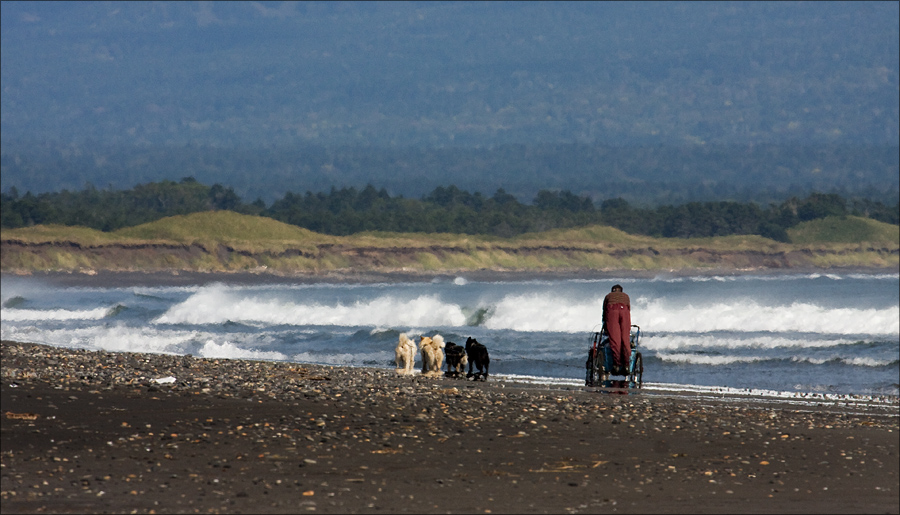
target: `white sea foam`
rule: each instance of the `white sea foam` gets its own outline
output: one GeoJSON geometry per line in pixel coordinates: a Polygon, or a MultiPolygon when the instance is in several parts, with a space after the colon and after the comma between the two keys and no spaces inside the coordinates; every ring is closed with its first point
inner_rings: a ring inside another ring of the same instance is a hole
{"type": "Polygon", "coordinates": [[[675,306],[663,301],[647,301],[641,299],[643,305],[637,305],[634,311],[639,314],[640,320],[636,322],[646,329],[650,328],[654,331],[701,333],[715,331],[743,331],[799,332],[849,335],[853,334],[900,335],[900,306],[879,309],[851,308],[829,308],[807,303],[795,303],[789,306],[765,306],[749,300],[738,301],[716,302],[704,305],[675,306]]]}
{"type": "Polygon", "coordinates": [[[193,293],[204,286],[198,285],[186,285],[184,286],[129,286],[117,288],[93,287],[85,287],[83,286],[70,288],[70,291],[77,292],[106,292],[112,290],[117,290],[125,292],[129,292],[136,295],[161,296],[173,294],[193,293]]]}
{"type": "Polygon", "coordinates": [[[817,393],[748,388],[735,388],[720,386],[710,386],[686,384],[644,382],[642,388],[646,390],[665,393],[692,392],[702,394],[720,396],[736,396],[768,398],[791,402],[802,405],[811,403],[815,404],[823,400],[840,402],[844,406],[854,403],[877,405],[896,407],[898,402],[897,396],[879,396],[824,393],[817,393]]]}
{"type": "Polygon", "coordinates": [[[17,341],[26,341],[63,347],[118,352],[141,352],[175,354],[183,354],[192,342],[204,335],[196,331],[159,331],[152,327],[98,326],[79,328],[45,329],[30,327],[17,327],[4,325],[2,329],[2,338],[17,341]]]}
{"type": "Polygon", "coordinates": [[[588,299],[572,299],[550,293],[536,294],[508,295],[498,301],[484,324],[485,328],[495,330],[540,331],[580,332],[597,324],[602,312],[603,297],[588,299]]]}
{"type": "MultiPolygon", "coordinates": [[[[654,354],[656,358],[666,362],[696,365],[706,365],[717,366],[738,363],[758,363],[768,361],[777,361],[783,358],[769,355],[752,356],[740,355],[717,355],[682,353],[663,353],[654,354]]],[[[874,367],[887,366],[898,361],[894,359],[880,359],[868,357],[846,357],[836,356],[817,358],[805,356],[796,356],[791,358],[793,362],[814,364],[819,365],[834,361],[848,365],[864,367],[874,367]]]]}
{"type": "Polygon", "coordinates": [[[34,321],[44,321],[85,320],[96,320],[104,318],[109,313],[112,308],[106,307],[94,308],[96,309],[82,310],[54,309],[45,310],[31,309],[5,309],[0,310],[0,318],[5,321],[11,322],[34,321]]]}
{"type": "Polygon", "coordinates": [[[657,353],[656,357],[662,361],[700,365],[723,365],[735,363],[751,363],[769,360],[769,357],[755,356],[708,355],[702,354],[678,353],[657,353]]]}
{"type": "Polygon", "coordinates": [[[900,274],[849,274],[847,277],[851,279],[858,280],[896,280],[900,278],[900,274]]]}
{"type": "MultiPolygon", "coordinates": [[[[829,273],[811,273],[809,274],[782,274],[766,275],[748,274],[728,275],[724,276],[718,275],[676,276],[661,275],[653,278],[650,282],[680,283],[687,282],[731,282],[735,283],[746,282],[770,282],[803,281],[815,280],[823,278],[838,281],[847,279],[860,280],[897,280],[900,274],[875,274],[855,273],[846,275],[829,273]]],[[[604,283],[618,282],[613,280],[603,280],[604,283]]]]}
{"type": "Polygon", "coordinates": [[[286,360],[287,356],[277,351],[264,351],[244,348],[227,341],[218,343],[212,339],[208,339],[197,352],[199,356],[207,358],[245,359],[281,361],[286,360]]]}
{"type": "MultiPolygon", "coordinates": [[[[632,322],[641,326],[645,331],[702,333],[715,331],[800,332],[850,335],[855,334],[900,335],[900,306],[876,309],[848,308],[828,308],[807,303],[796,303],[790,306],[765,306],[749,300],[735,300],[696,305],[673,304],[663,300],[652,300],[642,297],[633,300],[632,322]]],[[[552,293],[509,295],[497,302],[484,324],[485,328],[499,330],[581,332],[598,324],[602,311],[602,296],[576,299],[552,293]]]]}
{"type": "MultiPolygon", "coordinates": [[[[628,393],[652,393],[678,397],[687,394],[694,398],[698,394],[721,398],[725,396],[738,397],[753,397],[781,402],[787,402],[799,405],[813,405],[820,407],[822,401],[840,402],[843,407],[855,403],[878,406],[897,407],[897,396],[881,396],[816,393],[749,388],[737,388],[688,384],[648,382],[644,381],[640,389],[629,389],[628,393]]],[[[582,379],[563,378],[512,374],[492,374],[495,381],[581,388],[584,384],[582,379]]]]}
{"type": "Polygon", "coordinates": [[[802,349],[825,348],[856,344],[858,340],[842,339],[800,338],[796,339],[774,335],[754,335],[739,337],[733,335],[723,336],[716,334],[691,334],[677,333],[675,334],[664,334],[657,336],[644,336],[640,343],[643,348],[659,352],[668,351],[677,351],[718,348],[723,349],[755,348],[766,349],[802,349]]]}
{"type": "Polygon", "coordinates": [[[196,293],[184,301],[174,306],[153,322],[159,324],[217,324],[229,321],[246,323],[261,322],[272,324],[364,326],[397,326],[406,325],[429,326],[460,326],[465,324],[465,317],[459,306],[443,302],[435,295],[422,295],[412,298],[384,295],[370,300],[327,305],[316,303],[303,304],[265,296],[244,296],[220,287],[210,287],[196,293]]]}
{"type": "Polygon", "coordinates": [[[492,374],[493,381],[513,382],[535,384],[561,386],[579,387],[584,386],[584,380],[580,378],[576,379],[569,378],[555,377],[539,376],[519,374],[492,374]]]}
{"type": "MultiPolygon", "coordinates": [[[[286,300],[270,294],[215,286],[201,289],[156,319],[154,323],[193,324],[215,324],[227,322],[303,325],[460,327],[466,324],[465,311],[474,309],[443,300],[433,293],[404,297],[394,294],[383,294],[374,298],[351,303],[286,300]]],[[[644,297],[633,298],[633,323],[639,324],[645,331],[694,334],[718,331],[843,334],[900,335],[900,307],[874,308],[832,308],[801,301],[789,306],[768,306],[746,298],[688,304],[644,297]]],[[[577,298],[555,292],[507,294],[494,303],[473,307],[486,310],[483,327],[495,330],[581,332],[598,324],[602,307],[603,294],[577,298]]]]}
{"type": "Polygon", "coordinates": [[[805,362],[813,364],[823,364],[833,361],[837,361],[843,364],[854,366],[867,367],[878,367],[885,366],[897,363],[897,359],[879,359],[871,357],[844,357],[838,356],[836,357],[824,358],[798,357],[792,358],[792,361],[801,362],[805,362]]]}

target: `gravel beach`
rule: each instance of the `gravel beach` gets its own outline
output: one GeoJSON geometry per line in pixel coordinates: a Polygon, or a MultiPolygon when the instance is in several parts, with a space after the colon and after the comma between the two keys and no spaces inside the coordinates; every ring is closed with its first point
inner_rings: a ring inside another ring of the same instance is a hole
{"type": "Polygon", "coordinates": [[[581,513],[585,512],[694,513],[899,513],[898,405],[831,401],[793,402],[737,396],[716,398],[685,394],[529,385],[502,381],[474,382],[447,378],[401,377],[389,369],[329,367],[294,363],[194,358],[185,356],[84,351],[2,341],[2,449],[0,491],[3,513],[380,513],[581,513]]]}

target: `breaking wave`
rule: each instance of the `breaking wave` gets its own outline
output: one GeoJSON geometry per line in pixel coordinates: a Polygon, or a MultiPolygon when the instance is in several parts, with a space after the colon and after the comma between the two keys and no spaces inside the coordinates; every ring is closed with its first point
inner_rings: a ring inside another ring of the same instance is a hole
{"type": "Polygon", "coordinates": [[[327,305],[318,303],[307,304],[264,296],[242,296],[235,292],[218,287],[210,287],[192,295],[184,301],[174,306],[155,320],[155,324],[220,324],[228,321],[246,323],[260,322],[270,324],[358,326],[463,326],[467,319],[459,306],[443,302],[435,295],[422,295],[412,298],[405,298],[392,295],[380,296],[370,300],[327,305]]]}
{"type": "Polygon", "coordinates": [[[5,321],[13,321],[17,322],[28,321],[54,321],[77,320],[98,320],[106,317],[117,308],[102,307],[93,309],[85,310],[50,309],[46,310],[30,309],[1,309],[0,316],[5,321]]]}

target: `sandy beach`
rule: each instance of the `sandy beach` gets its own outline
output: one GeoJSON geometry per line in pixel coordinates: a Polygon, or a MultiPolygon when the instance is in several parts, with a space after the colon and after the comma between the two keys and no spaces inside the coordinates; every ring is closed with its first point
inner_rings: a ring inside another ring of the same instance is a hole
{"type": "Polygon", "coordinates": [[[0,495],[4,513],[297,513],[581,513],[585,512],[732,513],[897,513],[900,508],[898,484],[898,414],[896,401],[871,406],[855,402],[796,402],[724,396],[716,399],[684,394],[528,385],[499,381],[475,382],[446,378],[400,377],[388,369],[326,367],[293,363],[200,359],[188,356],[94,352],[3,341],[2,346],[2,469],[0,495]]]}

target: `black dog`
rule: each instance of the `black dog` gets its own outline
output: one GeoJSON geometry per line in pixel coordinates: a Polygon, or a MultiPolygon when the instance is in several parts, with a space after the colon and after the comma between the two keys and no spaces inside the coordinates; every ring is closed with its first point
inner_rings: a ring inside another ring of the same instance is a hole
{"type": "Polygon", "coordinates": [[[447,371],[445,372],[445,376],[450,377],[459,378],[461,374],[465,372],[465,368],[468,363],[468,361],[465,348],[452,342],[447,342],[444,350],[447,367],[447,371]]]}
{"type": "Polygon", "coordinates": [[[479,343],[476,339],[469,337],[466,343],[465,348],[469,364],[469,369],[466,377],[470,378],[474,376],[475,380],[487,381],[490,360],[487,348],[483,345],[479,343]],[[478,373],[472,373],[473,365],[478,368],[478,373]]]}

